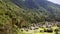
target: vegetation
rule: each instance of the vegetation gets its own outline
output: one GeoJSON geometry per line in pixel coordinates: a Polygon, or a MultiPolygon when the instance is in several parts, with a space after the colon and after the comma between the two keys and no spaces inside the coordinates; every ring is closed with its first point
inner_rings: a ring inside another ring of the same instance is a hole
{"type": "MultiPolygon", "coordinates": [[[[32,34],[25,31],[23,32],[21,32],[20,28],[26,27],[25,28],[29,27],[29,25],[38,23],[45,24],[46,21],[52,22],[51,21],[53,22],[54,21],[60,21],[60,16],[58,16],[57,17],[53,15],[50,14],[47,10],[43,8],[39,9],[35,9],[36,7],[35,5],[35,8],[32,9],[28,8],[25,6],[24,7],[16,5],[12,0],[0,0],[0,34],[26,34],[24,33],[28,34],[32,34]]],[[[60,27],[59,23],[57,26],[60,27]]],[[[34,30],[30,30],[33,32],[34,32],[34,30]]],[[[59,30],[56,30],[56,34],[57,32],[59,30]]],[[[56,15],[58,14],[59,15],[59,11],[56,15]]],[[[55,7],[50,6],[53,8],[55,7]]],[[[39,31],[40,32],[35,32],[37,33],[41,32],[39,31]]],[[[54,13],[56,13],[55,11],[54,13]]],[[[22,1],[23,0],[21,0],[21,1],[22,1]]],[[[37,7],[37,8],[38,8],[39,7],[37,7]]],[[[55,9],[54,8],[54,10],[55,10],[55,9]]],[[[39,29],[38,28],[38,30],[39,30],[39,29]]],[[[30,31],[29,30],[29,32],[30,32],[30,31]]]]}

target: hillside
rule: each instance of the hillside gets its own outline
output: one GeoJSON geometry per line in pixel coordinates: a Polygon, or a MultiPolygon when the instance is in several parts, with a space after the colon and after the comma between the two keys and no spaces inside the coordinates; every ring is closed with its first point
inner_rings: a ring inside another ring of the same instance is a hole
{"type": "MultiPolygon", "coordinates": [[[[43,15],[47,14],[47,13],[45,13],[44,14],[42,13],[40,14],[40,12],[39,11],[37,12],[37,11],[35,11],[34,9],[27,9],[26,10],[18,7],[17,5],[11,2],[11,0],[0,0],[0,32],[1,34],[14,34],[14,33],[17,33],[17,31],[16,31],[17,29],[16,28],[21,28],[21,27],[26,26],[27,27],[27,25],[32,24],[32,23],[39,23],[41,20],[43,23],[44,19],[43,19],[44,18],[43,15]],[[13,33],[10,32],[13,32],[13,33]],[[40,15],[42,15],[40,16],[40,15]]],[[[41,11],[42,12],[42,11],[41,11]]],[[[45,11],[44,12],[45,12],[45,11]]]]}
{"type": "Polygon", "coordinates": [[[46,21],[51,22],[56,21],[60,21],[60,7],[59,9],[60,5],[57,5],[46,0],[23,0],[25,1],[19,0],[0,0],[0,34],[18,34],[19,31],[18,30],[23,27],[28,27],[28,25],[36,23],[34,24],[39,23],[40,23],[44,24],[46,21]]]}
{"type": "Polygon", "coordinates": [[[58,21],[60,20],[59,16],[60,18],[59,12],[60,14],[60,7],[59,9],[60,5],[52,3],[52,2],[45,0],[24,0],[26,1],[20,0],[13,0],[11,1],[20,7],[24,9],[27,9],[25,8],[30,9],[35,9],[39,11],[40,10],[46,10],[47,12],[50,16],[50,18],[58,21]]]}

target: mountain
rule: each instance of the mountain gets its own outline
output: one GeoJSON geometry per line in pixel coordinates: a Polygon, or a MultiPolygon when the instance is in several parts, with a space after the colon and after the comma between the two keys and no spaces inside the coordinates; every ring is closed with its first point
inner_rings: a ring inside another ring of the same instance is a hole
{"type": "Polygon", "coordinates": [[[42,10],[46,11],[45,10],[50,14],[53,19],[56,18],[56,20],[60,19],[59,16],[60,18],[59,12],[60,14],[60,5],[56,4],[46,0],[24,0],[26,1],[20,0],[12,0],[13,3],[14,1],[14,3],[22,8],[33,9],[42,10]]]}
{"type": "Polygon", "coordinates": [[[53,3],[46,0],[0,0],[0,34],[20,34],[18,33],[20,28],[24,27],[28,27],[28,25],[35,23],[40,23],[44,24],[46,20],[47,21],[51,22],[56,21],[60,21],[60,5],[56,4],[53,3]],[[11,33],[12,32],[14,33],[11,33]]]}
{"type": "MultiPolygon", "coordinates": [[[[13,2],[11,1],[13,0],[0,0],[0,34],[18,34],[18,29],[22,27],[29,27],[27,26],[33,23],[37,23],[42,22],[45,20],[44,17],[47,13],[46,10],[41,10],[38,11],[34,9],[27,9],[27,7],[23,6],[25,7],[21,7],[16,4],[13,2]],[[39,12],[41,11],[41,13],[39,12]],[[23,8],[24,8],[24,9],[23,10],[23,8]],[[43,12],[43,13],[42,14],[42,12],[43,12]],[[11,33],[12,32],[14,33],[11,33]]],[[[22,6],[22,5],[21,4],[21,6],[22,6]]]]}

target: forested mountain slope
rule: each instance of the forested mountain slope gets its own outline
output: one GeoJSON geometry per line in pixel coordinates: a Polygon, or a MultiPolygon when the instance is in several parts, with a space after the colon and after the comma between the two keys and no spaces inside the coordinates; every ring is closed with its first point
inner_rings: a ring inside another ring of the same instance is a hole
{"type": "Polygon", "coordinates": [[[59,21],[60,19],[60,13],[59,15],[60,11],[60,5],[56,4],[46,0],[23,0],[25,1],[21,0],[13,0],[11,1],[20,7],[26,9],[26,8],[29,9],[35,9],[39,11],[40,10],[45,10],[49,13],[51,17],[49,18],[59,21]]]}
{"type": "Polygon", "coordinates": [[[32,9],[23,9],[18,6],[12,2],[10,1],[12,0],[0,0],[0,33],[3,34],[11,34],[17,33],[16,30],[17,30],[16,27],[19,28],[23,27],[24,26],[28,27],[26,26],[32,23],[39,23],[41,20],[43,23],[44,19],[43,15],[45,15],[47,14],[44,9],[43,11],[42,10],[41,10],[41,14],[38,10],[38,13],[36,10],[32,9]],[[42,12],[44,12],[43,14],[42,12]],[[13,32],[14,33],[12,33],[12,32],[13,32]]]}
{"type": "Polygon", "coordinates": [[[0,0],[0,34],[17,34],[17,32],[18,34],[17,29],[23,27],[28,27],[29,24],[35,23],[39,23],[44,22],[45,24],[45,21],[60,21],[60,8],[56,6],[60,6],[59,5],[51,4],[47,4],[49,3],[51,3],[45,0],[25,0],[26,1],[18,0],[0,0]],[[48,3],[45,3],[45,1],[48,2],[48,3]],[[43,7],[42,2],[43,3],[44,5],[43,7]],[[41,1],[41,2],[40,3],[40,1],[41,1]],[[44,1],[44,3],[43,2],[44,1]]]}

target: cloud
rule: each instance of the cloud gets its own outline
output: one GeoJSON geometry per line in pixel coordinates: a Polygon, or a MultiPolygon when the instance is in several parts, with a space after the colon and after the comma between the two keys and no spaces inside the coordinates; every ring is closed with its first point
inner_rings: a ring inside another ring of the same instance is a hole
{"type": "Polygon", "coordinates": [[[60,4],[60,0],[47,0],[52,2],[54,3],[59,4],[60,4]]]}

